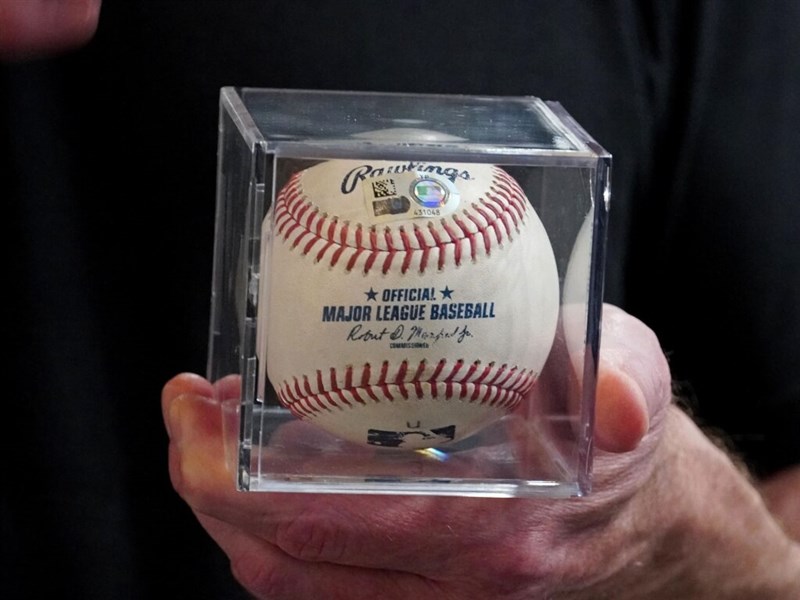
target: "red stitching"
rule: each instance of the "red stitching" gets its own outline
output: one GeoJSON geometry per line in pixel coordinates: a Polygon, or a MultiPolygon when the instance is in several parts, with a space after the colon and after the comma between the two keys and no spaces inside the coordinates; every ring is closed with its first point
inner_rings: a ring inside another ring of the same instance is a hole
{"type": "Polygon", "coordinates": [[[301,242],[304,238],[311,235],[309,231],[308,230],[304,230],[301,234],[297,236],[291,247],[292,247],[292,249],[296,248],[301,242]]]}
{"type": "Polygon", "coordinates": [[[408,271],[411,261],[413,257],[413,248],[410,243],[407,233],[403,227],[400,227],[399,230],[401,239],[403,244],[405,255],[401,268],[401,273],[404,274],[408,271]]]}
{"type": "Polygon", "coordinates": [[[345,268],[347,272],[352,271],[359,258],[365,250],[362,248],[358,248],[348,261],[348,262],[345,268]]]}
{"type": "Polygon", "coordinates": [[[330,408],[322,402],[323,398],[331,407],[337,407],[337,403],[332,397],[329,391],[324,391],[320,393],[320,397],[321,395],[320,402],[321,406],[330,412],[330,408]]]}
{"type": "Polygon", "coordinates": [[[425,272],[427,266],[430,249],[426,243],[422,232],[418,226],[414,225],[414,234],[416,238],[418,244],[422,252],[422,255],[420,261],[420,272],[425,272]]]}
{"type": "MultiPolygon", "coordinates": [[[[312,220],[316,216],[319,211],[315,209],[313,211],[311,204],[303,203],[300,208],[293,213],[295,218],[299,224],[301,223],[305,214],[308,212],[308,216],[306,220],[306,227],[309,227],[312,220]]],[[[300,198],[299,193],[296,197],[299,203],[300,198]]]]}
{"type": "MultiPolygon", "coordinates": [[[[408,370],[408,363],[405,359],[401,364],[395,377],[395,383],[402,383],[405,379],[406,374],[408,370]]],[[[388,362],[385,362],[386,367],[388,368],[388,362]]]]}
{"type": "Polygon", "coordinates": [[[364,274],[368,273],[378,256],[379,253],[372,251],[365,262],[364,270],[364,274]]]}
{"type": "Polygon", "coordinates": [[[449,383],[453,381],[457,374],[461,369],[463,367],[464,361],[460,359],[458,359],[455,364],[450,374],[445,378],[445,382],[449,383]]]}
{"type": "Polygon", "coordinates": [[[316,373],[317,389],[322,390],[327,389],[323,382],[322,373],[320,370],[317,370],[316,373]]]}
{"type": "Polygon", "coordinates": [[[333,243],[335,243],[336,228],[338,221],[335,217],[329,219],[328,228],[326,233],[325,238],[333,243]]]}
{"type": "Polygon", "coordinates": [[[278,234],[289,243],[292,250],[297,249],[304,255],[312,255],[315,261],[322,262],[327,259],[332,267],[345,258],[344,267],[349,272],[363,263],[363,273],[367,274],[378,265],[385,275],[391,270],[395,256],[402,252],[403,257],[398,269],[404,274],[414,266],[421,274],[434,266],[441,271],[449,260],[459,267],[469,251],[469,258],[474,261],[478,256],[478,238],[482,241],[483,252],[489,256],[494,243],[501,244],[507,239],[512,240],[514,231],[521,226],[530,207],[518,183],[500,168],[492,168],[493,178],[486,193],[461,212],[441,219],[437,228],[433,222],[428,222],[426,231],[414,223],[412,233],[401,226],[394,230],[386,226],[380,232],[373,225],[365,232],[362,224],[339,221],[337,217],[327,215],[309,201],[303,191],[300,173],[295,174],[277,196],[275,207],[275,223],[278,234]],[[431,261],[431,253],[435,250],[439,258],[431,261]],[[329,254],[333,246],[337,247],[329,254]]]}
{"type": "Polygon", "coordinates": [[[308,226],[310,230],[312,227],[312,221],[316,221],[315,229],[315,233],[318,238],[322,238],[323,236],[322,232],[325,222],[325,216],[320,216],[320,211],[316,208],[309,217],[308,226]]]}
{"type": "Polygon", "coordinates": [[[391,402],[401,398],[407,400],[414,396],[419,400],[428,395],[435,399],[441,395],[443,400],[457,400],[500,408],[509,409],[519,403],[535,384],[538,375],[528,370],[504,364],[497,369],[493,363],[483,366],[479,360],[469,364],[462,360],[457,360],[447,372],[447,359],[442,359],[434,365],[431,377],[425,378],[423,373],[431,367],[424,359],[413,369],[406,360],[398,366],[395,372],[391,372],[388,360],[383,362],[377,375],[377,381],[372,382],[373,370],[370,364],[362,366],[360,378],[352,366],[344,368],[344,381],[340,382],[340,375],[334,367],[330,369],[328,379],[318,369],[313,377],[316,389],[307,374],[282,383],[277,390],[280,402],[298,416],[306,418],[323,411],[342,410],[368,404],[362,396],[367,395],[375,404],[385,400],[391,402]]]}
{"type": "Polygon", "coordinates": [[[465,236],[462,239],[468,240],[470,251],[470,259],[474,262],[476,259],[477,253],[474,238],[475,240],[475,234],[469,231],[469,229],[464,222],[460,219],[458,215],[454,215],[453,220],[465,236]]]}
{"type": "Polygon", "coordinates": [[[310,240],[306,246],[304,248],[302,252],[305,255],[309,253],[318,240],[320,238],[317,238],[312,236],[310,240]]]}
{"type": "Polygon", "coordinates": [[[348,366],[345,370],[345,388],[349,388],[353,387],[352,381],[353,377],[353,370],[352,366],[348,366]]]}
{"type": "Polygon", "coordinates": [[[338,262],[341,256],[345,250],[346,248],[345,246],[341,246],[336,249],[336,250],[333,255],[330,262],[331,266],[335,266],[338,262]]]}
{"type": "Polygon", "coordinates": [[[341,401],[349,407],[352,407],[352,405],[345,395],[344,392],[345,390],[338,389],[335,391],[337,396],[341,399],[341,401]]]}
{"type": "Polygon", "coordinates": [[[388,274],[391,268],[391,263],[395,255],[395,250],[389,250],[381,268],[383,274],[388,274]]]}
{"type": "Polygon", "coordinates": [[[376,229],[373,225],[370,229],[370,233],[369,237],[370,241],[370,249],[374,251],[378,250],[377,241],[377,234],[376,229]]]}
{"type": "Polygon", "coordinates": [[[321,262],[323,258],[325,253],[333,244],[333,242],[326,242],[317,254],[316,256],[316,260],[317,262],[321,262]]]}
{"type": "MultiPolygon", "coordinates": [[[[491,256],[491,241],[489,235],[489,229],[493,227],[494,223],[490,223],[488,227],[482,227],[478,219],[475,215],[469,214],[468,218],[475,224],[478,229],[477,233],[482,236],[484,244],[484,251],[487,256],[491,256]]],[[[476,213],[485,219],[487,215],[474,203],[472,206],[476,213]]]]}
{"type": "Polygon", "coordinates": [[[428,378],[429,383],[435,382],[439,375],[443,369],[446,363],[446,359],[441,359],[437,364],[433,374],[429,380],[428,378]]]}

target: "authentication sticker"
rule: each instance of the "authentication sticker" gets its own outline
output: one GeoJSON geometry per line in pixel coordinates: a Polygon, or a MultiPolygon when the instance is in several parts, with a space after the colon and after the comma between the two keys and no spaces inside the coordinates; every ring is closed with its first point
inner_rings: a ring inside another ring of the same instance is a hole
{"type": "Polygon", "coordinates": [[[417,171],[410,171],[402,173],[392,173],[365,181],[363,186],[366,208],[377,222],[416,218],[438,218],[454,213],[460,204],[460,194],[454,182],[446,176],[436,173],[417,171]]]}

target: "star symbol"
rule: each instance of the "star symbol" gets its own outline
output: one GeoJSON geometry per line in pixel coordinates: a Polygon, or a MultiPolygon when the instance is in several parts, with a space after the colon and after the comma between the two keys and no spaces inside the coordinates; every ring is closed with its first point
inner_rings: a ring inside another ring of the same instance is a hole
{"type": "Polygon", "coordinates": [[[366,294],[368,302],[370,300],[371,300],[375,301],[377,296],[377,292],[371,287],[369,291],[364,293],[366,294]]]}
{"type": "Polygon", "coordinates": [[[453,291],[447,286],[442,290],[440,290],[443,297],[447,299],[451,299],[453,291]]]}

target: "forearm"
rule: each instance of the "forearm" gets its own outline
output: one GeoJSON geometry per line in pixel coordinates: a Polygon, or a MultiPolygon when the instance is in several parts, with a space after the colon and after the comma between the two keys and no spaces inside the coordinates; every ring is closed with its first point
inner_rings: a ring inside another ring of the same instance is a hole
{"type": "MultiPolygon", "coordinates": [[[[665,436],[658,451],[671,454],[662,464],[673,462],[678,467],[667,473],[655,473],[646,493],[631,504],[632,520],[641,524],[640,531],[652,526],[654,539],[637,561],[641,566],[649,565],[660,577],[653,577],[651,589],[630,597],[700,599],[752,598],[767,599],[800,599],[800,546],[791,540],[780,527],[747,477],[736,468],[726,454],[717,448],[682,412],[674,408],[669,417],[669,435],[665,436]],[[668,506],[663,515],[653,514],[653,506],[668,506]]],[[[629,571],[636,571],[635,563],[629,571]]]]}

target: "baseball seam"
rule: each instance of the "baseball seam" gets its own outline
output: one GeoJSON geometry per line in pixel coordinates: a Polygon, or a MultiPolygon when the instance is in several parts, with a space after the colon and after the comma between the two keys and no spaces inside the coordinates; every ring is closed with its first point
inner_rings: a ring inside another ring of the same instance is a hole
{"type": "Polygon", "coordinates": [[[321,210],[310,201],[303,191],[301,173],[295,174],[276,197],[275,214],[276,230],[283,240],[303,255],[310,255],[318,262],[328,261],[330,268],[342,263],[347,273],[359,266],[365,275],[377,267],[384,274],[390,272],[395,261],[400,260],[399,273],[404,274],[413,268],[422,273],[433,266],[442,271],[450,262],[458,267],[466,260],[475,261],[481,255],[490,256],[493,247],[512,242],[514,235],[525,221],[529,205],[517,182],[503,170],[492,167],[493,176],[487,192],[459,212],[421,226],[414,223],[410,229],[406,226],[378,228],[342,220],[321,210]]]}
{"type": "Polygon", "coordinates": [[[390,363],[385,360],[377,370],[367,363],[359,370],[351,366],[341,370],[331,367],[327,375],[319,369],[313,376],[303,375],[281,383],[277,390],[280,401],[299,418],[307,418],[326,411],[350,409],[385,402],[406,401],[416,399],[438,398],[480,404],[504,410],[512,410],[535,384],[538,375],[529,370],[492,363],[483,366],[479,360],[469,364],[462,360],[455,361],[450,365],[444,358],[433,365],[421,360],[413,370],[408,361],[403,361],[394,373],[390,373],[390,363]],[[432,368],[432,374],[425,375],[432,368]]]}

